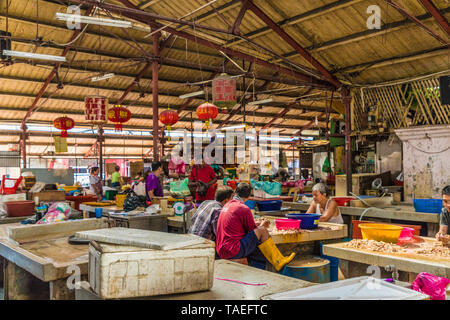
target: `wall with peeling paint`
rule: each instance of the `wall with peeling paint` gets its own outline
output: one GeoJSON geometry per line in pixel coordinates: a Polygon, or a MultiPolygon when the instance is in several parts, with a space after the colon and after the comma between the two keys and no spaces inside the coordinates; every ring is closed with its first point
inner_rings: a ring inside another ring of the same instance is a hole
{"type": "Polygon", "coordinates": [[[441,125],[437,126],[424,126],[395,130],[396,133],[403,143],[403,158],[405,198],[406,202],[412,202],[413,197],[420,198],[433,198],[437,199],[441,198],[441,191],[443,187],[450,184],[450,125],[441,125]]]}
{"type": "Polygon", "coordinates": [[[375,163],[376,173],[380,174],[384,172],[390,171],[393,180],[401,173],[402,169],[402,143],[394,133],[386,140],[380,141],[376,143],[376,158],[375,163]]]}

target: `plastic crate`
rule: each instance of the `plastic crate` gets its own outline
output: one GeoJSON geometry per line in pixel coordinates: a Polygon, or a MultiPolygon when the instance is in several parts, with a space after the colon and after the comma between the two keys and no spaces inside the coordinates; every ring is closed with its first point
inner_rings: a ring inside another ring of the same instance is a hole
{"type": "Polygon", "coordinates": [[[420,212],[431,213],[439,214],[441,212],[442,208],[442,199],[414,199],[414,207],[416,212],[420,212]]]}

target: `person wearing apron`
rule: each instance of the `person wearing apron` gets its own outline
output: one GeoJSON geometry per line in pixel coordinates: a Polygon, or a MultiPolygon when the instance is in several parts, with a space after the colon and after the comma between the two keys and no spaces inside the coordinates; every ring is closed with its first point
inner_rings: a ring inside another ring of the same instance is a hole
{"type": "Polygon", "coordinates": [[[319,184],[314,185],[312,189],[313,196],[313,200],[307,212],[308,213],[314,213],[322,215],[321,216],[318,221],[324,222],[328,222],[332,223],[343,224],[344,222],[338,206],[336,202],[332,199],[328,198],[328,189],[326,185],[322,183],[317,183],[319,184]]]}
{"type": "Polygon", "coordinates": [[[98,167],[92,167],[91,169],[90,182],[90,191],[97,196],[98,200],[98,201],[102,201],[103,195],[103,190],[101,176],[100,178],[99,173],[100,171],[98,167]]]}

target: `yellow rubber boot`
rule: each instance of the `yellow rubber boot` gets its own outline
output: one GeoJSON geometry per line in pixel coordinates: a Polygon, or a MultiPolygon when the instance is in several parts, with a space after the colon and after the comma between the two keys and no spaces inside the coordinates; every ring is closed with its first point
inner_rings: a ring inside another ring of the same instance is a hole
{"type": "Polygon", "coordinates": [[[270,238],[264,242],[258,246],[258,247],[269,262],[274,266],[277,271],[279,271],[288,263],[295,257],[295,253],[291,253],[288,257],[284,257],[275,244],[272,239],[273,238],[270,238]]]}

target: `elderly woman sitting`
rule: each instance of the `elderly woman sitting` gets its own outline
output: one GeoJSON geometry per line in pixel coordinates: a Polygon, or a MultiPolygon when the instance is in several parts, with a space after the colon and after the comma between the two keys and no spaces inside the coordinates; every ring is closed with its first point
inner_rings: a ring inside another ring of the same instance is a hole
{"type": "Polygon", "coordinates": [[[313,200],[307,212],[308,213],[313,213],[320,214],[321,216],[318,221],[325,222],[343,224],[344,222],[337,203],[333,199],[329,199],[329,193],[328,189],[326,185],[322,183],[318,183],[312,187],[313,200]]]}

